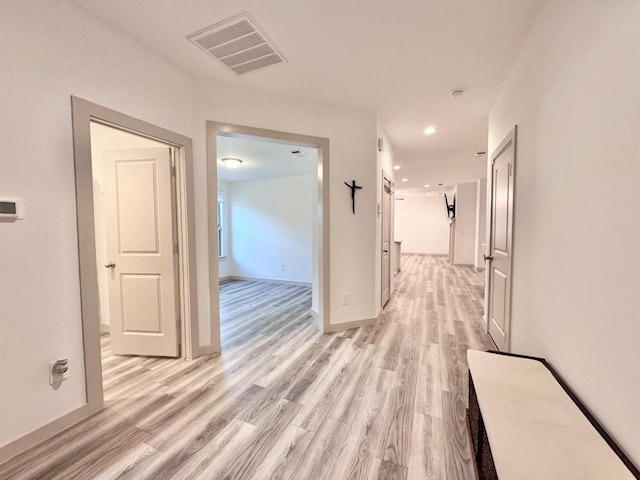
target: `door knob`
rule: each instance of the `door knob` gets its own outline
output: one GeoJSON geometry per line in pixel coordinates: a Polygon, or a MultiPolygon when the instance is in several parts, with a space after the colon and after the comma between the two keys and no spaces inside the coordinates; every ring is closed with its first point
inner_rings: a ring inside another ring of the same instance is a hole
{"type": "Polygon", "coordinates": [[[112,269],[115,268],[116,265],[115,262],[109,262],[105,264],[105,267],[108,268],[112,269]]]}
{"type": "Polygon", "coordinates": [[[484,255],[484,259],[485,261],[489,260],[490,261],[494,259],[492,255],[484,255]]]}

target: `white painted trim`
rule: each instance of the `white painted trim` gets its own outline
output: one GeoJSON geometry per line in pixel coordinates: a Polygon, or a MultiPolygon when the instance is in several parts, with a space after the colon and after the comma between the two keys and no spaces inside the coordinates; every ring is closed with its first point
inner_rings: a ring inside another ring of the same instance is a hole
{"type": "Polygon", "coordinates": [[[100,323],[99,328],[100,334],[110,334],[110,324],[108,324],[100,323]]]}
{"type": "Polygon", "coordinates": [[[371,325],[376,324],[380,316],[373,318],[335,324],[331,324],[325,331],[325,333],[334,332],[338,332],[350,329],[355,328],[363,327],[371,325]]]}
{"type": "Polygon", "coordinates": [[[1,464],[25,451],[30,448],[49,439],[57,434],[90,416],[89,406],[86,404],[26,434],[21,436],[5,445],[0,448],[0,464],[1,464]]]}
{"type": "Polygon", "coordinates": [[[259,277],[239,276],[232,275],[224,278],[231,280],[245,281],[249,281],[280,284],[291,285],[296,285],[312,287],[312,283],[310,282],[295,281],[291,280],[277,279],[263,278],[259,277]]]}

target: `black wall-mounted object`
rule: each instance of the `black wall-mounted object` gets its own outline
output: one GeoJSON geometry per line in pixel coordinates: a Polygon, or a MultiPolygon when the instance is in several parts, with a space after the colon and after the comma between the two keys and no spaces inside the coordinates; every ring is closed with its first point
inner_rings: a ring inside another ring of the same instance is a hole
{"type": "Polygon", "coordinates": [[[356,181],[354,180],[353,179],[351,184],[344,182],[345,185],[351,189],[352,209],[352,213],[355,214],[355,193],[357,189],[362,189],[362,187],[356,185],[356,181]]]}
{"type": "Polygon", "coordinates": [[[447,214],[447,218],[455,218],[456,202],[456,197],[454,193],[453,197],[453,203],[449,204],[447,196],[445,192],[444,196],[447,214]]]}

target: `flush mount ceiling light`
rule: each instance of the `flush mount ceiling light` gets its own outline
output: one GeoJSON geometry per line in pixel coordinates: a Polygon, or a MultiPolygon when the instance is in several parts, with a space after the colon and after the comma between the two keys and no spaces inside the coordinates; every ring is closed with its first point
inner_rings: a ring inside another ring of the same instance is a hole
{"type": "Polygon", "coordinates": [[[226,158],[222,158],[221,161],[227,168],[234,169],[238,168],[242,163],[242,160],[241,160],[237,158],[227,157],[226,158]]]}
{"type": "Polygon", "coordinates": [[[398,165],[396,165],[392,168],[395,170],[399,170],[401,167],[398,165]]]}
{"type": "Polygon", "coordinates": [[[423,133],[426,135],[432,135],[436,133],[437,132],[437,128],[432,126],[426,127],[423,133]]]}
{"type": "Polygon", "coordinates": [[[464,90],[462,89],[454,89],[449,93],[452,98],[459,98],[463,96],[464,92],[464,90]]]}
{"type": "Polygon", "coordinates": [[[408,178],[402,178],[402,182],[407,182],[408,180],[408,178]]]}

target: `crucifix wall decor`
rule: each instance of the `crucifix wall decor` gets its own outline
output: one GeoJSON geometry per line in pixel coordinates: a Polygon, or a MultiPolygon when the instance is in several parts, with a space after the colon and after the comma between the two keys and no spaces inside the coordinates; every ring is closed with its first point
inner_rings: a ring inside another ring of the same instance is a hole
{"type": "Polygon", "coordinates": [[[353,179],[351,184],[344,182],[345,185],[351,189],[352,209],[353,214],[355,214],[355,193],[357,189],[362,189],[362,186],[358,186],[357,187],[355,179],[354,181],[353,179]]]}

